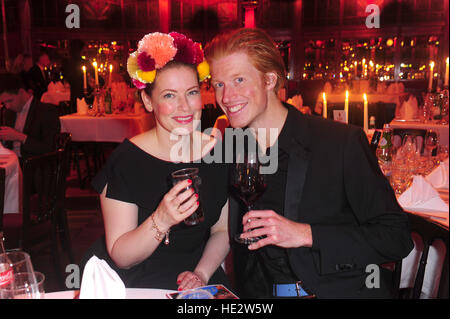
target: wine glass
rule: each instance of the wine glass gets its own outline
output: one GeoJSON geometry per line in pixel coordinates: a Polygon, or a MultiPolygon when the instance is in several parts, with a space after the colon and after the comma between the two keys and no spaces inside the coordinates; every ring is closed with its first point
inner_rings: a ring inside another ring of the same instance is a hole
{"type": "Polygon", "coordinates": [[[432,156],[433,151],[436,149],[439,143],[439,137],[437,132],[431,129],[428,129],[425,135],[424,145],[429,157],[431,158],[432,156]]]}
{"type": "MultiPolygon", "coordinates": [[[[246,206],[248,211],[252,210],[254,205],[258,198],[262,195],[266,188],[266,185],[264,175],[260,174],[260,163],[258,160],[256,153],[248,153],[243,156],[243,161],[240,160],[239,156],[234,168],[231,173],[231,190],[246,206]]],[[[263,237],[248,238],[244,239],[240,238],[240,234],[236,234],[234,238],[237,242],[244,244],[250,244],[256,242],[263,237]]]]}

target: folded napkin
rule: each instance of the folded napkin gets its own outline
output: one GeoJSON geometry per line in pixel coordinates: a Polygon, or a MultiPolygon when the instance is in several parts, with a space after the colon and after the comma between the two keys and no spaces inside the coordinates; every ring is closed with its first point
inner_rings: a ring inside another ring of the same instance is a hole
{"type": "Polygon", "coordinates": [[[406,210],[410,209],[414,210],[421,209],[437,211],[446,212],[448,213],[449,207],[440,197],[438,192],[434,189],[432,185],[425,180],[422,176],[414,176],[413,181],[411,187],[406,190],[398,199],[398,203],[406,210]]]}
{"type": "Polygon", "coordinates": [[[84,98],[81,99],[81,100],[77,98],[77,114],[84,115],[86,115],[88,112],[88,107],[87,103],[86,103],[84,98]]]}
{"type": "Polygon", "coordinates": [[[116,272],[109,266],[105,260],[101,260],[97,257],[93,255],[86,264],[82,279],[80,291],[80,299],[125,299],[126,295],[126,290],[124,284],[116,272]]]}
{"type": "Polygon", "coordinates": [[[331,94],[333,90],[333,88],[330,82],[327,81],[324,86],[323,91],[328,94],[331,94]]]}
{"type": "Polygon", "coordinates": [[[287,103],[292,105],[299,110],[301,109],[303,105],[303,101],[301,95],[296,95],[291,98],[287,100],[287,103]]]}
{"type": "Polygon", "coordinates": [[[408,100],[403,103],[399,112],[399,116],[401,119],[408,120],[412,120],[416,118],[417,118],[418,112],[418,106],[417,99],[412,95],[410,95],[408,100]]]}
{"type": "Polygon", "coordinates": [[[437,167],[427,176],[425,178],[434,188],[449,189],[449,162],[448,157],[444,162],[440,163],[441,164],[437,167]]]}

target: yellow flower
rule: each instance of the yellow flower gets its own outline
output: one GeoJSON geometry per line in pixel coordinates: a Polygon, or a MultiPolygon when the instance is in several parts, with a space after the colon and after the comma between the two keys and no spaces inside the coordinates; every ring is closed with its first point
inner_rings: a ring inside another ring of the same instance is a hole
{"type": "Polygon", "coordinates": [[[210,70],[209,65],[205,59],[204,61],[197,65],[197,69],[199,76],[200,81],[204,81],[209,75],[210,74],[210,70]]]}
{"type": "Polygon", "coordinates": [[[154,81],[156,74],[156,69],[151,71],[146,72],[139,70],[137,72],[137,77],[139,81],[146,83],[151,83],[154,81]]]}
{"type": "Polygon", "coordinates": [[[136,79],[137,77],[138,66],[137,59],[137,51],[135,51],[128,57],[127,64],[127,70],[131,78],[132,78],[136,79]]]}

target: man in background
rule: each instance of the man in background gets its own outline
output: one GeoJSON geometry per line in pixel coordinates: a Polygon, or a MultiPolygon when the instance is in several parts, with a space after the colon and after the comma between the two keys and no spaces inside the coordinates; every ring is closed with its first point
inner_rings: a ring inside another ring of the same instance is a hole
{"type": "Polygon", "coordinates": [[[52,105],[41,103],[37,97],[32,95],[26,91],[25,86],[20,76],[9,73],[0,73],[0,104],[8,111],[3,118],[0,128],[0,141],[4,142],[5,146],[10,148],[23,160],[29,157],[39,155],[56,150],[56,139],[60,131],[60,123],[56,107],[52,105]]]}

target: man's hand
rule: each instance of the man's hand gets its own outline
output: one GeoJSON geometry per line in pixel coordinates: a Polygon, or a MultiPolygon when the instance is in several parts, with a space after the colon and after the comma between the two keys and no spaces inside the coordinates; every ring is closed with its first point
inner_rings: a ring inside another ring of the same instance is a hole
{"type": "Polygon", "coordinates": [[[273,245],[285,248],[310,247],[312,246],[312,236],[310,224],[296,223],[282,216],[271,210],[254,210],[246,213],[243,217],[243,233],[240,238],[245,238],[261,236],[266,236],[266,237],[248,246],[251,251],[269,245],[273,245]]]}
{"type": "Polygon", "coordinates": [[[0,140],[7,141],[20,141],[22,144],[26,139],[27,135],[20,132],[10,127],[5,126],[1,126],[3,127],[0,127],[0,140]]]}

